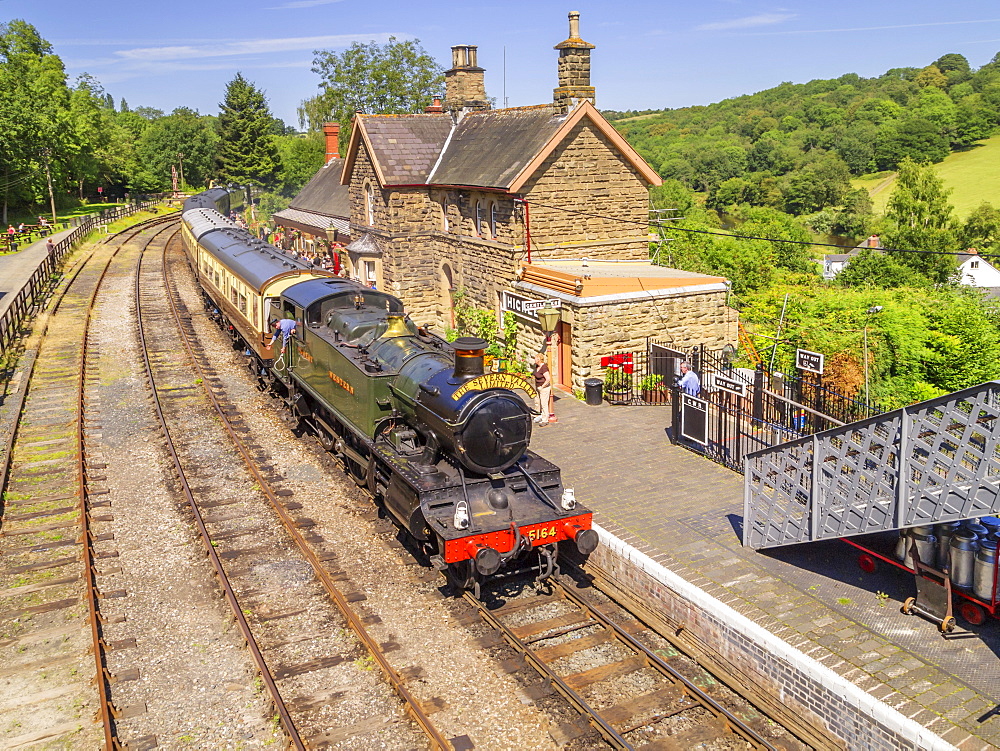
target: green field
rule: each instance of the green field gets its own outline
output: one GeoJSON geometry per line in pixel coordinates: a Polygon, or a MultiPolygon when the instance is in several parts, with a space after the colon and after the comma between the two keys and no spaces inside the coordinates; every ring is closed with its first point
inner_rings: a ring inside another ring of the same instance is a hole
{"type": "MultiPolygon", "coordinates": [[[[959,219],[963,219],[984,200],[1000,208],[1000,134],[982,141],[965,151],[955,152],[933,167],[948,188],[952,189],[950,200],[959,219]]],[[[852,186],[866,188],[871,195],[876,213],[883,213],[891,194],[894,180],[889,172],[852,179],[852,186]]]]}

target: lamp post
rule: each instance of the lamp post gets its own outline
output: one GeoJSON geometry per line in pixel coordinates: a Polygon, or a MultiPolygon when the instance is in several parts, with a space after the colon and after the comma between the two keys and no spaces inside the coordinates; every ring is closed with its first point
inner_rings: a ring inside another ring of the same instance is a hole
{"type": "Polygon", "coordinates": [[[866,313],[863,338],[864,368],[864,390],[866,406],[870,402],[869,397],[869,377],[868,354],[868,329],[869,317],[882,311],[882,306],[875,305],[870,307],[866,313]]]}
{"type": "Polygon", "coordinates": [[[547,307],[538,309],[537,314],[541,327],[545,335],[545,339],[539,352],[545,352],[551,336],[556,329],[561,318],[561,313],[558,309],[550,307],[547,307]]]}

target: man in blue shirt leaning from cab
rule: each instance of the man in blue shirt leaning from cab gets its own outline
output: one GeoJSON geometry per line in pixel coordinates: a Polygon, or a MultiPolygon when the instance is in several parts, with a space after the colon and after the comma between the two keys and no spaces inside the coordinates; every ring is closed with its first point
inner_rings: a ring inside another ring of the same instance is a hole
{"type": "Polygon", "coordinates": [[[282,342],[281,353],[283,354],[288,340],[295,331],[296,325],[295,319],[285,318],[274,321],[272,325],[275,329],[272,339],[268,347],[274,346],[280,332],[282,338],[282,342]]]}

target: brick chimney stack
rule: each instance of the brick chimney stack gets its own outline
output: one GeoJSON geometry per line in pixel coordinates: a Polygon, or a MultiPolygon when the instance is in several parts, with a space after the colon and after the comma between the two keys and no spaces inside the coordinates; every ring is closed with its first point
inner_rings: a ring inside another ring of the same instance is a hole
{"type": "Polygon", "coordinates": [[[339,158],[339,138],[340,124],[336,122],[323,123],[323,130],[325,138],[326,152],[325,163],[329,163],[332,159],[339,158]]]}
{"type": "Polygon", "coordinates": [[[433,103],[425,108],[424,113],[441,113],[445,112],[441,97],[437,96],[433,96],[433,103]]]}
{"type": "Polygon", "coordinates": [[[569,38],[554,47],[560,52],[558,63],[558,87],[554,89],[554,104],[564,113],[568,112],[580,101],[585,99],[596,105],[595,90],[590,81],[590,50],[596,46],[582,40],[579,35],[579,11],[569,12],[569,38]]]}
{"type": "Polygon", "coordinates": [[[484,78],[484,69],[477,66],[477,45],[458,45],[452,47],[453,68],[445,72],[445,108],[452,111],[464,109],[489,109],[489,103],[486,96],[484,78]]]}

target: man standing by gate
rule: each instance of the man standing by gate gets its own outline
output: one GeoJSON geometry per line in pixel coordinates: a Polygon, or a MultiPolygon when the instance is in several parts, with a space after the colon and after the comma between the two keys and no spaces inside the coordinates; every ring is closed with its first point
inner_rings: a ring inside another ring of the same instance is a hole
{"type": "Polygon", "coordinates": [[[681,376],[677,384],[679,389],[686,394],[697,397],[700,393],[700,381],[698,376],[690,367],[689,363],[685,361],[680,364],[681,376]]]}

